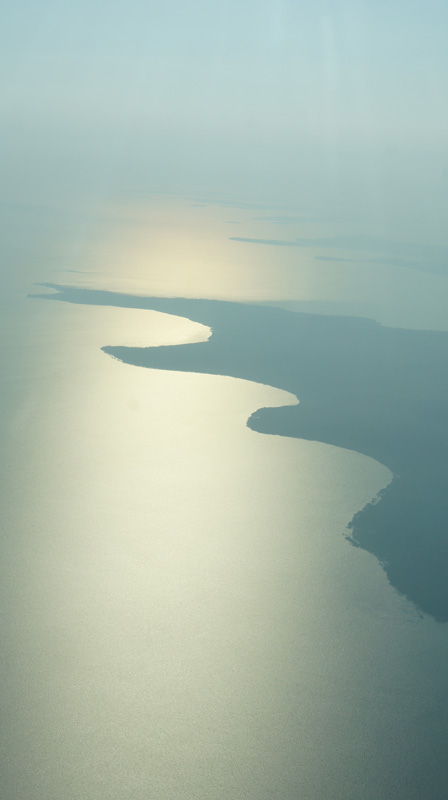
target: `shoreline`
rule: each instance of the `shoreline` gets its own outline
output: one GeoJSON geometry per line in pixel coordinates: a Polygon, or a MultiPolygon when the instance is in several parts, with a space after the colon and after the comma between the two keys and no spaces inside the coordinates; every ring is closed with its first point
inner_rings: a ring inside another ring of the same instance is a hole
{"type": "Polygon", "coordinates": [[[448,536],[445,529],[448,513],[448,379],[442,365],[448,363],[448,333],[387,328],[369,320],[288,312],[277,308],[222,301],[147,297],[45,284],[58,293],[33,297],[75,303],[155,310],[193,320],[211,328],[213,336],[206,342],[150,347],[103,346],[102,351],[126,363],[139,367],[223,375],[250,380],[290,392],[300,400],[296,405],[257,409],[247,420],[248,427],[257,432],[312,440],[349,449],[372,458],[390,469],[394,477],[378,497],[355,514],[349,525],[348,541],[373,554],[380,561],[392,586],[422,610],[438,621],[448,622],[448,536]]]}

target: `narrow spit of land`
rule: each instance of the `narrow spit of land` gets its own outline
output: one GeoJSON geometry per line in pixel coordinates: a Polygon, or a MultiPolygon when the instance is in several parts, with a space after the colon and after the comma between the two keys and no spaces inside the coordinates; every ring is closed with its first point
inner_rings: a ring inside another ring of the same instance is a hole
{"type": "Polygon", "coordinates": [[[356,514],[350,525],[350,541],[374,554],[382,564],[392,585],[423,610],[439,621],[448,620],[448,333],[390,329],[368,320],[287,312],[274,308],[228,302],[190,299],[144,297],[44,284],[58,293],[33,296],[73,303],[155,310],[188,318],[211,327],[213,334],[208,342],[153,348],[105,346],[103,351],[127,363],[141,367],[225,375],[274,386],[299,396],[299,406],[260,409],[249,418],[248,426],[259,432],[307,439],[347,448],[374,458],[392,471],[395,477],[378,499],[356,514]]]}

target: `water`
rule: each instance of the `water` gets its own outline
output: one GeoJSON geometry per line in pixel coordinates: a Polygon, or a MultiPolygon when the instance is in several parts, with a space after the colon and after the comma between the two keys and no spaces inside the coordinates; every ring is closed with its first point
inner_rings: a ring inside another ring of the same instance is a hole
{"type": "MultiPolygon", "coordinates": [[[[327,302],[319,290],[330,267],[282,260],[274,248],[249,249],[228,240],[234,219],[242,226],[249,212],[214,204],[201,209],[189,199],[139,199],[138,204],[122,198],[118,203],[29,211],[9,209],[11,238],[5,243],[2,312],[1,604],[2,612],[2,796],[7,800],[141,798],[212,800],[231,797],[325,800],[444,798],[447,784],[446,746],[448,639],[446,627],[423,614],[390,586],[377,559],[347,542],[347,523],[391,479],[387,468],[360,454],[319,443],[258,434],[245,425],[256,408],[294,402],[291,395],[273,388],[220,376],[140,369],[110,358],[100,347],[157,345],[206,339],[210,331],[194,323],[148,311],[65,304],[25,298],[39,281],[138,293],[281,302],[286,298],[327,302]]],[[[409,281],[424,281],[429,295],[433,278],[409,271],[409,281]]],[[[362,306],[370,287],[350,304],[362,306]]]]}

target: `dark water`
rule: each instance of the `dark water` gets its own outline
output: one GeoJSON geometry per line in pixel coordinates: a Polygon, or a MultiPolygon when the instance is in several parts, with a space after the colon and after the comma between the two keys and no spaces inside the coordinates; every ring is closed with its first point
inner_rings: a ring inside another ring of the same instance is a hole
{"type": "Polygon", "coordinates": [[[213,335],[208,342],[165,348],[134,348],[106,345],[103,351],[131,365],[161,369],[226,375],[272,385],[298,395],[301,405],[260,410],[252,415],[248,424],[255,431],[320,441],[366,454],[388,467],[395,474],[392,482],[376,501],[365,507],[351,522],[351,541],[372,553],[381,561],[392,584],[420,609],[440,621],[448,621],[448,530],[448,333],[394,330],[366,320],[289,313],[279,310],[239,304],[196,300],[145,298],[52,286],[58,293],[46,297],[75,303],[151,309],[186,317],[212,327],[213,335]]]}

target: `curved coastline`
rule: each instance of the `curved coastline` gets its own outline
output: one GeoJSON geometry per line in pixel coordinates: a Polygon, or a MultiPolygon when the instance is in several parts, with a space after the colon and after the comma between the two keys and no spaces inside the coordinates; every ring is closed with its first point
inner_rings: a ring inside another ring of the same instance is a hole
{"type": "Polygon", "coordinates": [[[299,397],[301,404],[259,409],[248,419],[248,427],[262,433],[314,440],[350,449],[374,458],[392,471],[394,478],[375,500],[358,512],[350,523],[348,540],[373,554],[380,560],[391,584],[423,611],[439,621],[448,621],[448,370],[448,333],[387,328],[369,320],[298,313],[270,307],[218,301],[177,298],[145,297],[43,284],[58,293],[32,296],[73,303],[149,309],[184,317],[212,328],[213,336],[205,342],[157,347],[104,346],[102,351],[129,364],[149,368],[226,375],[273,386],[299,397]]]}

